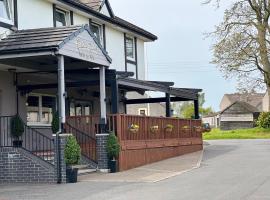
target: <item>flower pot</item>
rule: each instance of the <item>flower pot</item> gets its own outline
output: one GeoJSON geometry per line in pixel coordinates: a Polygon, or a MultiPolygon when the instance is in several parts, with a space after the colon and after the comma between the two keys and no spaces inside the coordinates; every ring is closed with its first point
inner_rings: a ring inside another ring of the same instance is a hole
{"type": "Polygon", "coordinates": [[[13,147],[19,148],[22,147],[22,142],[24,141],[20,140],[14,140],[13,143],[13,147]]]}
{"type": "Polygon", "coordinates": [[[74,168],[71,166],[67,166],[66,171],[66,175],[67,183],[77,183],[78,172],[78,168],[74,168]]]}
{"type": "Polygon", "coordinates": [[[117,160],[109,160],[108,162],[108,166],[110,170],[110,173],[116,173],[117,171],[117,160]]]}

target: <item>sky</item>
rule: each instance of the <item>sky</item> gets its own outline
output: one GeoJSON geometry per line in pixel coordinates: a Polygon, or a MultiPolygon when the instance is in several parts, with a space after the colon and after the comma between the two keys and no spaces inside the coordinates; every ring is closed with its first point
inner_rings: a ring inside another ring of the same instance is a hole
{"type": "Polygon", "coordinates": [[[222,21],[224,9],[228,6],[228,1],[224,1],[220,8],[216,9],[214,6],[201,4],[202,0],[190,0],[186,1],[180,0],[173,0],[169,1],[159,0],[110,0],[113,9],[115,14],[145,29],[158,36],[159,40],[146,44],[146,53],[148,69],[148,80],[171,81],[175,82],[175,87],[188,88],[198,88],[202,89],[206,97],[206,101],[205,106],[211,106],[215,111],[219,111],[219,104],[222,98],[225,93],[232,93],[236,92],[236,82],[233,80],[225,80],[219,70],[214,65],[210,64],[212,57],[211,45],[213,41],[210,38],[206,39],[204,33],[214,31],[214,26],[222,21]]]}

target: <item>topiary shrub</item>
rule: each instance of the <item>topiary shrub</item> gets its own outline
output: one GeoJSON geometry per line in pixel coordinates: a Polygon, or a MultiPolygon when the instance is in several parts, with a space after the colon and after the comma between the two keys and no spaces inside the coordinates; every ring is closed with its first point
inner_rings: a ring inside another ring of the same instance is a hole
{"type": "Polygon", "coordinates": [[[59,116],[57,112],[53,113],[53,118],[51,124],[51,128],[53,133],[56,134],[59,130],[59,116]]]}
{"type": "Polygon", "coordinates": [[[24,131],[24,124],[20,117],[18,115],[14,116],[11,120],[11,133],[12,137],[16,138],[17,139],[23,135],[24,131]]]}
{"type": "Polygon", "coordinates": [[[262,112],[259,116],[257,121],[256,124],[258,127],[263,128],[270,128],[270,112],[262,112]]]}
{"type": "Polygon", "coordinates": [[[108,136],[107,145],[106,143],[106,148],[108,155],[109,159],[114,160],[117,158],[120,152],[120,145],[118,141],[118,139],[114,133],[112,133],[108,136]]]}
{"type": "Polygon", "coordinates": [[[67,142],[65,146],[64,153],[64,158],[67,165],[75,165],[79,164],[79,163],[81,156],[81,149],[78,143],[77,142],[76,138],[74,136],[70,136],[67,138],[67,142]]]}

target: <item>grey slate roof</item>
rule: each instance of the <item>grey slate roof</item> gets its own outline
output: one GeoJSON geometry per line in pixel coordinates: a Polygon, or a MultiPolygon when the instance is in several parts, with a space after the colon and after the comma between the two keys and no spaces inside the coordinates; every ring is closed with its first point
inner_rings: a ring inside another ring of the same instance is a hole
{"type": "Polygon", "coordinates": [[[225,94],[225,96],[227,96],[230,102],[233,103],[237,101],[240,101],[245,102],[255,107],[257,107],[261,104],[265,94],[261,93],[246,93],[244,94],[237,93],[233,94],[225,94]]]}
{"type": "Polygon", "coordinates": [[[257,110],[259,109],[246,102],[240,101],[236,101],[222,111],[219,113],[221,114],[225,112],[226,110],[230,109],[233,105],[237,104],[244,108],[246,112],[254,113],[258,113],[261,111],[257,110]]]}
{"type": "Polygon", "coordinates": [[[31,29],[15,31],[15,32],[11,34],[6,38],[0,41],[0,54],[3,55],[3,54],[31,52],[48,51],[57,51],[63,45],[81,32],[87,30],[98,46],[106,57],[109,62],[111,62],[111,59],[96,39],[92,32],[90,30],[88,25],[83,26],[73,26],[65,27],[49,28],[31,29]]]}

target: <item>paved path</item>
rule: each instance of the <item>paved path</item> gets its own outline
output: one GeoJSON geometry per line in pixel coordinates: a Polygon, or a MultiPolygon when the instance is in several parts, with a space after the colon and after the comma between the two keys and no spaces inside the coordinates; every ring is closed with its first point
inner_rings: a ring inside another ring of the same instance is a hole
{"type": "Polygon", "coordinates": [[[203,151],[192,153],[158,162],[119,173],[109,174],[99,173],[95,173],[79,177],[79,182],[129,182],[150,183],[154,183],[176,176],[191,170],[199,167],[202,159],[203,151]]]}
{"type": "Polygon", "coordinates": [[[238,140],[228,141],[212,141],[206,146],[201,167],[183,174],[161,181],[154,183],[126,182],[82,182],[77,184],[32,186],[0,186],[0,200],[26,199],[47,200],[53,199],[62,200],[126,200],[135,200],[139,199],[146,200],[239,200],[245,199],[250,200],[270,200],[270,140],[238,140]]]}

